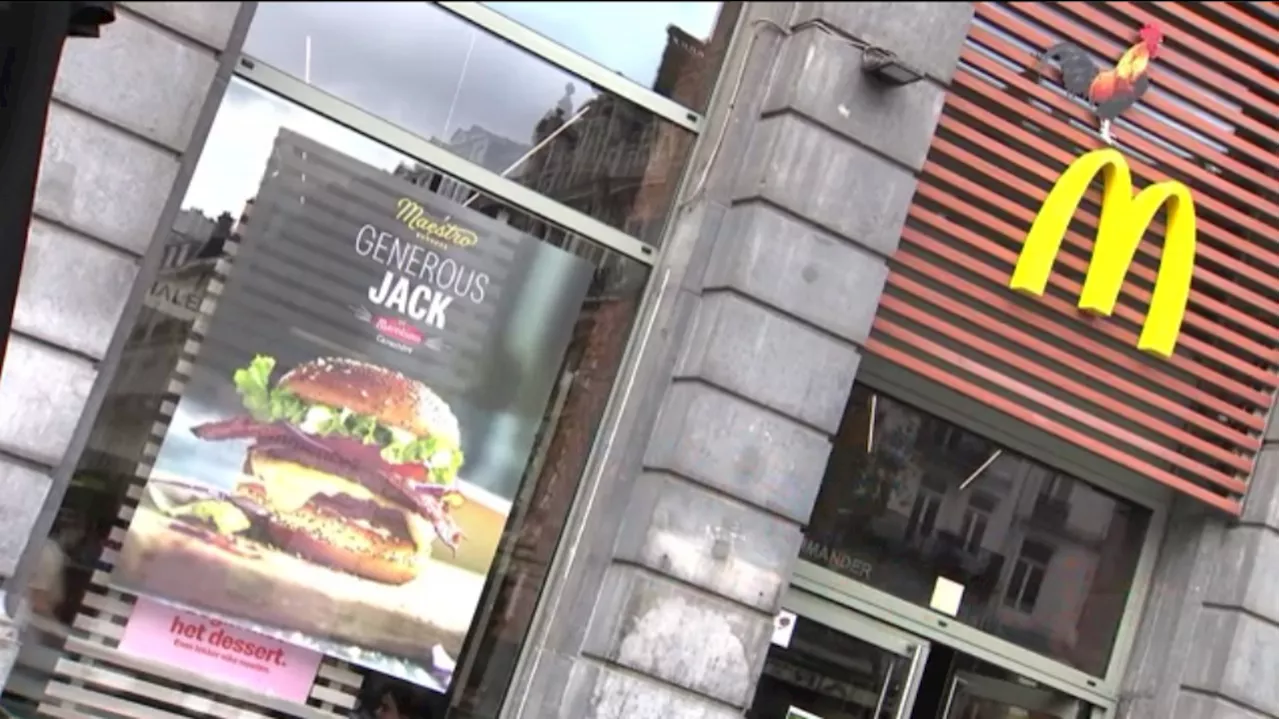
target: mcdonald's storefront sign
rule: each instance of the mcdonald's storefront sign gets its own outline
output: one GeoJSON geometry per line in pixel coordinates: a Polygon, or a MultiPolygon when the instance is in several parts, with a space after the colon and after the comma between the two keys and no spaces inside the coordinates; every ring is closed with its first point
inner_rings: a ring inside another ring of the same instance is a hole
{"type": "Polygon", "coordinates": [[[1113,149],[1103,149],[1083,155],[1073,162],[1054,185],[1034,220],[1008,285],[1015,291],[1041,297],[1070,222],[1092,181],[1101,173],[1104,180],[1096,239],[1077,306],[1082,310],[1107,317],[1113,313],[1127,273],[1147,229],[1161,208],[1167,208],[1166,232],[1151,299],[1137,345],[1140,350],[1166,358],[1173,356],[1188,302],[1196,254],[1196,220],[1193,199],[1186,185],[1171,180],[1151,185],[1134,195],[1129,167],[1123,155],[1113,149]]]}

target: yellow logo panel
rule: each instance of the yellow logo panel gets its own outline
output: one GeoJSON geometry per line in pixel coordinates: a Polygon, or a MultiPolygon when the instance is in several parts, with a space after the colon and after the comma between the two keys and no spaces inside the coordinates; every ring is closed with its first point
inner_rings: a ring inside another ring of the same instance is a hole
{"type": "Polygon", "coordinates": [[[1029,295],[1042,296],[1066,231],[1092,180],[1102,173],[1104,182],[1097,236],[1078,304],[1080,309],[1108,317],[1113,311],[1142,237],[1162,206],[1167,208],[1166,234],[1151,302],[1139,338],[1138,349],[1166,358],[1173,354],[1186,310],[1196,255],[1196,219],[1192,196],[1186,186],[1172,180],[1151,185],[1134,196],[1130,170],[1122,154],[1113,149],[1101,149],[1082,156],[1070,165],[1049,193],[1033,223],[1010,280],[1010,288],[1029,295]]]}

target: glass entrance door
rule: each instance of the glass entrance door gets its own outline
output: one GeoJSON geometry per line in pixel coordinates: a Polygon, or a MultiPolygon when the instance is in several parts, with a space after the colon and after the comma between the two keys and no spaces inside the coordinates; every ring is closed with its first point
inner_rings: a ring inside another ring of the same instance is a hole
{"type": "Polygon", "coordinates": [[[1081,705],[1078,701],[1047,689],[1027,686],[1014,682],[964,671],[957,671],[952,675],[945,706],[938,719],[1075,719],[1083,714],[1081,705]]]}
{"type": "Polygon", "coordinates": [[[904,719],[909,717],[929,647],[928,642],[793,588],[785,596],[782,608],[796,615],[795,626],[788,640],[771,646],[752,706],[747,712],[746,719],[904,719]]]}

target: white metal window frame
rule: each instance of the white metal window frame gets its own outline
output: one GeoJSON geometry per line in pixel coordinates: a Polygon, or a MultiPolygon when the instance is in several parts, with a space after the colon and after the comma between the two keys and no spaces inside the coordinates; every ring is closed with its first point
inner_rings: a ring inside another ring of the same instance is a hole
{"type": "Polygon", "coordinates": [[[991,519],[991,513],[969,505],[964,508],[961,523],[961,534],[963,535],[965,552],[971,555],[976,555],[982,551],[982,544],[989,527],[991,519]],[[969,546],[977,543],[973,548],[969,546]]]}
{"type": "Polygon", "coordinates": [[[463,184],[597,244],[601,245],[651,267],[657,255],[656,248],[598,220],[527,187],[480,166],[400,126],[381,118],[253,57],[244,54],[237,65],[234,75],[252,84],[421,162],[463,184]]]}
{"type": "MultiPolygon", "coordinates": [[[[473,163],[392,122],[383,119],[245,53],[237,64],[236,76],[419,161],[487,195],[652,268],[658,251],[655,247],[538,192],[473,163]]],[[[433,2],[437,6],[501,40],[512,44],[535,56],[692,133],[696,137],[704,127],[703,115],[651,90],[477,2],[433,2]]]]}
{"type": "MultiPolygon", "coordinates": [[[[1027,557],[1020,548],[1019,553],[1015,559],[1009,580],[1002,593],[1000,600],[1003,606],[1010,608],[1023,614],[1032,614],[1043,588],[1043,584],[1048,572],[1048,566],[1044,563],[1027,557]],[[1031,603],[1031,609],[1024,609],[1023,604],[1032,573],[1038,570],[1041,574],[1036,590],[1036,596],[1031,603]],[[1022,576],[1019,582],[1015,596],[1011,599],[1008,592],[1015,584],[1014,577],[1022,567],[1022,576]]],[[[1023,544],[1024,549],[1028,540],[1024,539],[1023,544]]]]}
{"type": "MultiPolygon", "coordinates": [[[[1022,452],[1019,443],[1000,436],[993,441],[1053,469],[1066,471],[1071,477],[1125,499],[1151,513],[1130,588],[1112,646],[1109,661],[1103,676],[1093,675],[863,583],[804,560],[796,567],[792,585],[924,638],[947,645],[1082,700],[1094,707],[1093,719],[1110,719],[1115,716],[1123,675],[1129,661],[1165,531],[1170,501],[1169,491],[1149,483],[1133,484],[1101,474],[1056,466],[1033,453],[1022,452]]],[[[874,392],[883,392],[918,411],[944,420],[982,436],[990,435],[985,428],[969,428],[961,411],[931,399],[931,395],[918,384],[903,384],[904,371],[868,357],[859,371],[858,382],[874,392]]]]}
{"type": "Polygon", "coordinates": [[[864,616],[849,613],[838,606],[813,594],[789,586],[781,601],[781,608],[804,618],[818,623],[904,658],[912,658],[917,647],[929,644],[925,639],[864,616]]]}
{"type": "Polygon", "coordinates": [[[781,607],[785,610],[864,642],[906,660],[907,673],[903,678],[897,706],[894,715],[895,719],[907,716],[914,706],[931,646],[931,642],[919,636],[875,620],[870,617],[849,612],[839,605],[817,595],[801,591],[793,585],[787,589],[781,601],[781,607]]]}

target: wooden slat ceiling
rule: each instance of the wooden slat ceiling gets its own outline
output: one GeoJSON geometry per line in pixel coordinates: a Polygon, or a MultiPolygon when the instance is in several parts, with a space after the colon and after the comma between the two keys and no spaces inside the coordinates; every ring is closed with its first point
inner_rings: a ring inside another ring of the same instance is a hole
{"type": "Polygon", "coordinates": [[[1278,249],[1277,29],[1275,3],[1000,3],[979,4],[896,256],[867,351],[1227,512],[1237,513],[1277,383],[1278,249]],[[1175,355],[1166,361],[1135,349],[1164,243],[1161,216],[1145,236],[1113,317],[1091,317],[1075,308],[1097,228],[1098,180],[1077,212],[1044,297],[1022,297],[1006,287],[1026,233],[1051,186],[1074,159],[1103,145],[1092,110],[1063,92],[1055,66],[1036,76],[1037,55],[1062,39],[1079,44],[1102,68],[1110,68],[1150,21],[1162,26],[1166,37],[1162,52],[1150,67],[1151,89],[1111,127],[1139,188],[1170,178],[1188,185],[1197,203],[1198,249],[1190,302],[1175,355]]]}

